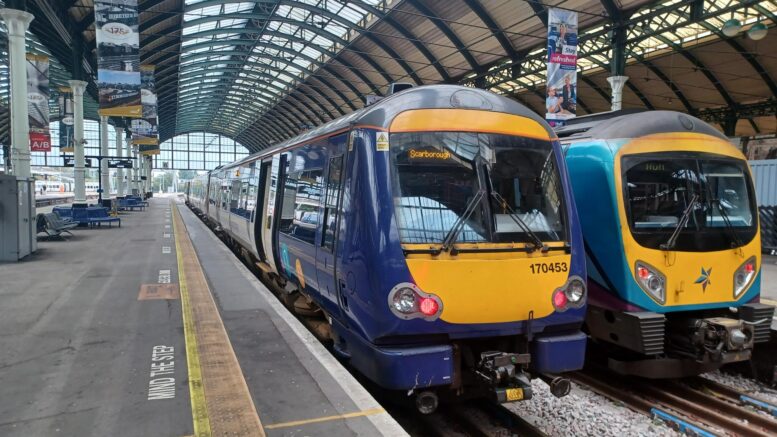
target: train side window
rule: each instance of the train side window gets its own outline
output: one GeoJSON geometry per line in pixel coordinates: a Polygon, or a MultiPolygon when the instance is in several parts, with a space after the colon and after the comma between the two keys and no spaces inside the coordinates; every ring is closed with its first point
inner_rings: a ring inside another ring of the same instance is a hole
{"type": "Polygon", "coordinates": [[[311,244],[315,242],[315,236],[318,225],[319,208],[321,200],[321,186],[324,172],[320,169],[291,173],[286,180],[284,188],[280,227],[281,231],[288,235],[311,244]]]}
{"type": "Polygon", "coordinates": [[[297,184],[297,180],[300,176],[302,172],[292,172],[287,175],[284,180],[283,193],[283,197],[281,201],[279,228],[278,226],[279,232],[289,235],[291,234],[294,216],[294,205],[296,197],[297,184]]]}
{"type": "Polygon", "coordinates": [[[333,251],[334,245],[338,214],[338,208],[344,156],[339,155],[330,158],[329,167],[326,184],[326,192],[321,246],[331,252],[333,251]]]}
{"type": "Polygon", "coordinates": [[[258,178],[252,176],[245,181],[244,184],[247,184],[247,188],[243,187],[248,191],[246,197],[244,201],[244,206],[246,214],[246,218],[252,219],[254,210],[256,206],[258,178]]]}

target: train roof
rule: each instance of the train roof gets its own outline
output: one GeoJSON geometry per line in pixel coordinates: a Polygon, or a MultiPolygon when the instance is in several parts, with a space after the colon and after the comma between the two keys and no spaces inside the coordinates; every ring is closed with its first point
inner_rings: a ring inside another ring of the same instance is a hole
{"type": "Polygon", "coordinates": [[[605,139],[628,138],[636,138],[658,133],[673,132],[691,132],[709,135],[729,141],[726,137],[712,126],[704,121],[690,115],[674,111],[657,110],[653,111],[639,110],[622,110],[589,115],[575,118],[568,121],[566,125],[555,130],[562,142],[572,140],[590,138],[605,139]]]}
{"type": "Polygon", "coordinates": [[[425,109],[472,109],[515,114],[534,120],[544,126],[551,138],[556,137],[555,133],[542,118],[521,103],[485,90],[454,85],[429,85],[410,88],[384,98],[373,104],[360,109],[249,156],[241,160],[221,167],[220,169],[227,169],[266,156],[295,145],[348,128],[353,125],[365,125],[387,129],[395,117],[400,113],[408,110],[425,109]]]}

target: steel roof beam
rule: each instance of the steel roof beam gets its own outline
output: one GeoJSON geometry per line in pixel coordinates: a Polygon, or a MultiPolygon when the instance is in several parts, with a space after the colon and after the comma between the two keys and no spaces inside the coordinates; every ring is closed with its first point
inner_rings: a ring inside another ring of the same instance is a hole
{"type": "Polygon", "coordinates": [[[518,58],[518,54],[508,37],[504,34],[505,33],[482,5],[479,0],[463,0],[467,5],[479,18],[488,28],[492,30],[494,36],[500,44],[506,55],[512,59],[518,58]]]}
{"type": "Polygon", "coordinates": [[[457,49],[466,60],[473,72],[480,73],[482,69],[480,65],[461,40],[450,27],[447,22],[443,20],[430,8],[424,3],[418,0],[407,0],[413,7],[419,11],[436,26],[457,49]]]}
{"type": "Polygon", "coordinates": [[[542,0],[526,0],[534,12],[537,17],[547,29],[548,23],[548,10],[542,0]]]}
{"type": "Polygon", "coordinates": [[[451,78],[436,56],[410,31],[388,14],[361,0],[351,0],[352,3],[378,17],[402,35],[406,41],[410,42],[427,60],[431,66],[435,69],[440,76],[443,82],[450,82],[451,78]]]}

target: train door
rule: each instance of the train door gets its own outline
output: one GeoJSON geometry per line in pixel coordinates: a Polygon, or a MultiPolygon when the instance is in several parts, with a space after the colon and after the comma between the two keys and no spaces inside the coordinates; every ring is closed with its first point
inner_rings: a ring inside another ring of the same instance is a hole
{"type": "Polygon", "coordinates": [[[285,178],[285,173],[288,159],[287,154],[273,156],[270,176],[271,185],[269,189],[267,210],[265,216],[267,223],[265,227],[265,241],[269,242],[268,246],[272,255],[267,257],[275,271],[280,273],[280,254],[277,237],[278,235],[277,231],[279,220],[276,220],[279,210],[279,206],[282,202],[282,191],[279,187],[281,180],[285,178]]]}
{"type": "Polygon", "coordinates": [[[268,214],[268,212],[274,205],[274,190],[271,194],[272,182],[272,177],[271,173],[272,163],[272,158],[261,162],[258,172],[258,185],[256,189],[257,193],[255,200],[256,206],[253,216],[252,222],[254,231],[254,242],[259,260],[268,264],[274,269],[274,263],[271,258],[267,256],[271,251],[269,244],[270,240],[267,235],[271,225],[268,214]]]}
{"type": "Polygon", "coordinates": [[[316,244],[316,265],[318,284],[321,296],[329,300],[333,303],[332,307],[338,307],[338,294],[336,282],[337,281],[335,267],[336,255],[335,250],[337,229],[339,221],[339,207],[341,194],[345,154],[345,143],[346,135],[330,138],[329,151],[329,159],[326,166],[326,171],[322,191],[319,226],[320,230],[316,244]]]}

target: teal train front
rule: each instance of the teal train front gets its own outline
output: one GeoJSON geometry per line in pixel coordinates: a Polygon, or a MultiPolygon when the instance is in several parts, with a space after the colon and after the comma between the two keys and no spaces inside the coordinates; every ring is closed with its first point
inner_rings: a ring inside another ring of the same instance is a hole
{"type": "Polygon", "coordinates": [[[768,340],[773,307],[759,303],[760,287],[761,247],[756,201],[750,171],[744,156],[710,125],[694,117],[670,111],[633,112],[620,111],[579,118],[558,131],[563,147],[584,236],[590,294],[586,325],[592,339],[604,350],[609,367],[621,373],[657,378],[686,376],[712,370],[726,363],[749,360],[754,344],[768,340]]]}

